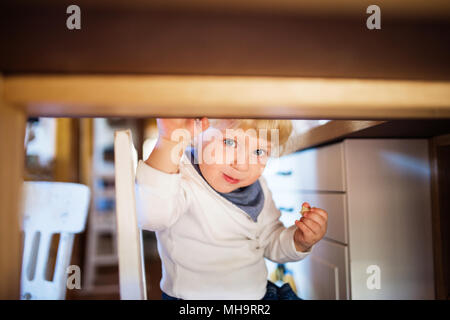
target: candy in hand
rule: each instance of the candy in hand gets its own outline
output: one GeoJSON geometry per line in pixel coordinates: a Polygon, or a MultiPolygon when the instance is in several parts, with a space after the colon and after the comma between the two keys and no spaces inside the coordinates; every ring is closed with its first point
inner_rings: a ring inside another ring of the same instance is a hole
{"type": "Polygon", "coordinates": [[[301,213],[302,215],[306,212],[310,210],[310,208],[308,206],[304,205],[303,205],[301,209],[300,215],[301,213]]]}

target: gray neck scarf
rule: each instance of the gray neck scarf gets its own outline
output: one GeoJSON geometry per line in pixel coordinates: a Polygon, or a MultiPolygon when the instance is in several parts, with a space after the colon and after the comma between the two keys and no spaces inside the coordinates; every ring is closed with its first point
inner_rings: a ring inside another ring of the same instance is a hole
{"type": "MultiPolygon", "coordinates": [[[[222,193],[217,191],[211,187],[214,190],[221,196],[231,202],[238,207],[248,214],[253,221],[256,222],[258,216],[262,210],[264,205],[264,194],[261,186],[259,180],[248,186],[242,187],[228,193],[222,193]]],[[[192,164],[201,177],[208,183],[201,173],[198,163],[197,150],[193,147],[187,147],[186,153],[192,164]]]]}

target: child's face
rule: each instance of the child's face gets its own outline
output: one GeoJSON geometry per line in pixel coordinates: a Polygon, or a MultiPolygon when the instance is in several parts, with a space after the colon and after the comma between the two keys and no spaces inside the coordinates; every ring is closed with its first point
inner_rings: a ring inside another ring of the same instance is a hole
{"type": "Polygon", "coordinates": [[[212,135],[209,128],[202,136],[202,148],[197,150],[202,151],[202,159],[199,160],[199,166],[203,176],[210,185],[217,191],[223,193],[228,193],[236,189],[250,185],[256,181],[262,174],[271,151],[271,147],[270,142],[250,132],[239,129],[215,129],[212,135]]]}

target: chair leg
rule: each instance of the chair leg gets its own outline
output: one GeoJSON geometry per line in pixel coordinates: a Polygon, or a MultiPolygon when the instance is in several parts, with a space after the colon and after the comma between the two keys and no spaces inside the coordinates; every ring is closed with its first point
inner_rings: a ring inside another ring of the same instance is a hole
{"type": "Polygon", "coordinates": [[[53,283],[54,281],[56,287],[61,288],[61,292],[59,294],[59,299],[65,299],[66,293],[67,272],[67,268],[70,264],[72,253],[74,238],[74,234],[62,233],[60,239],[57,256],[56,267],[54,275],[53,283]]]}

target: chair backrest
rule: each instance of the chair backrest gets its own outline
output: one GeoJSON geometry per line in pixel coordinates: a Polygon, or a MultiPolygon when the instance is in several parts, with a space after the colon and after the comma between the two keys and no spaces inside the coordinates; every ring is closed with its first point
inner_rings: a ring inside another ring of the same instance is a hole
{"type": "Polygon", "coordinates": [[[137,224],[135,193],[135,175],[137,164],[137,152],[133,145],[131,131],[129,130],[115,131],[114,150],[115,173],[116,207],[117,233],[119,264],[120,294],[122,300],[143,300],[147,299],[144,262],[143,257],[142,233],[137,224]]]}
{"type": "Polygon", "coordinates": [[[21,299],[65,299],[67,276],[67,269],[70,263],[72,253],[74,234],[84,231],[89,206],[90,192],[88,187],[80,184],[53,182],[24,182],[22,209],[22,229],[24,233],[24,244],[21,283],[21,299]],[[51,249],[52,237],[60,235],[53,275],[53,279],[46,279],[46,275],[50,273],[48,269],[49,254],[51,249]]]}

